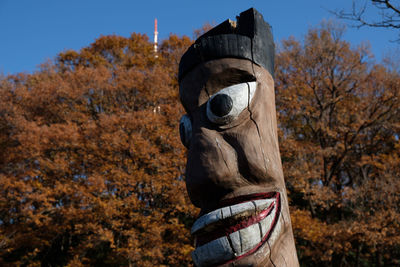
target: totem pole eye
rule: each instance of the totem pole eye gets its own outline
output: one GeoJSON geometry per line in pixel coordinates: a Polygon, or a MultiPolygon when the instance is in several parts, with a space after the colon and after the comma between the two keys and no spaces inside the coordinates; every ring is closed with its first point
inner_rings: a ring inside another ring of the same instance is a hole
{"type": "Polygon", "coordinates": [[[231,111],[233,106],[233,102],[232,98],[228,95],[224,94],[218,94],[210,100],[210,108],[212,112],[212,113],[219,117],[222,117],[226,115],[231,111]]]}
{"type": "Polygon", "coordinates": [[[187,148],[189,148],[191,138],[192,134],[192,124],[190,119],[188,115],[187,116],[186,114],[181,117],[179,127],[181,141],[183,145],[187,148]]]}
{"type": "Polygon", "coordinates": [[[210,121],[216,124],[222,125],[227,124],[231,122],[238,117],[243,110],[247,108],[253,97],[256,88],[257,82],[246,82],[227,87],[221,90],[217,93],[212,96],[207,103],[207,116],[210,121]]]}

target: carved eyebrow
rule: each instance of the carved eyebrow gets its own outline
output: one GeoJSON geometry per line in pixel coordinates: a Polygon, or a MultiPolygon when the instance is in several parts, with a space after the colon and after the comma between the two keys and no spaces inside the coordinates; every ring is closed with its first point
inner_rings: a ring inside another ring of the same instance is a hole
{"type": "MultiPolygon", "coordinates": [[[[192,99],[200,97],[200,92],[204,90],[206,94],[210,97],[219,91],[227,87],[237,84],[256,81],[257,79],[249,69],[247,70],[243,68],[232,67],[228,67],[220,71],[214,73],[204,72],[200,72],[196,71],[199,82],[195,83],[194,85],[196,89],[191,91],[189,84],[187,80],[188,76],[187,76],[180,82],[179,87],[179,97],[182,104],[186,112],[190,113],[193,108],[198,105],[193,105],[198,102],[192,99]]],[[[195,80],[191,79],[189,80],[192,82],[195,80]]]]}
{"type": "Polygon", "coordinates": [[[244,75],[232,76],[232,77],[228,82],[230,83],[229,86],[232,85],[241,83],[250,82],[256,81],[256,77],[252,76],[254,75],[248,74],[250,75],[244,75]]]}
{"type": "Polygon", "coordinates": [[[235,69],[227,69],[222,72],[213,74],[212,74],[209,78],[206,85],[206,88],[214,88],[213,92],[209,92],[210,95],[214,94],[218,91],[224,88],[237,84],[256,81],[256,77],[253,74],[243,70],[235,69]]]}

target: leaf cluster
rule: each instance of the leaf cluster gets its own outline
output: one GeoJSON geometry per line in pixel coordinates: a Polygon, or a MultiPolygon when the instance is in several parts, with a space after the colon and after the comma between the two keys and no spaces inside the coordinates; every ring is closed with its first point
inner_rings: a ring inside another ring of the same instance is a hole
{"type": "Polygon", "coordinates": [[[277,106],[280,136],[280,142],[283,165],[291,202],[293,225],[301,262],[306,266],[325,266],[330,263],[334,266],[370,266],[374,262],[376,266],[387,265],[397,265],[400,254],[400,211],[399,207],[400,195],[400,161],[399,127],[400,117],[400,77],[398,73],[389,70],[381,65],[372,63],[367,46],[361,45],[355,48],[341,38],[343,30],[327,22],[319,28],[310,30],[302,43],[292,38],[283,42],[277,59],[276,82],[277,106]]]}
{"type": "Polygon", "coordinates": [[[59,54],[53,64],[44,64],[36,73],[13,75],[1,78],[0,83],[0,266],[11,265],[78,266],[82,265],[103,266],[183,266],[189,264],[192,249],[189,230],[196,212],[188,200],[182,174],[184,167],[184,149],[179,143],[177,129],[178,117],[182,110],[178,104],[178,91],[176,77],[177,63],[182,53],[191,43],[189,38],[172,35],[160,45],[160,55],[155,57],[152,45],[145,35],[133,34],[128,38],[117,36],[102,36],[89,46],[79,51],[66,51],[59,54]]]}

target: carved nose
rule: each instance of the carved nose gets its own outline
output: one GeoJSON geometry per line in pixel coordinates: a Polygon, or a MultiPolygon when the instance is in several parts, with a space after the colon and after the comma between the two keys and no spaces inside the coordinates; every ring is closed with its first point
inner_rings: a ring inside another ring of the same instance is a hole
{"type": "Polygon", "coordinates": [[[212,112],[217,116],[222,117],[228,114],[232,109],[233,105],[233,101],[231,97],[225,94],[219,94],[215,96],[214,96],[210,103],[210,107],[212,112]]]}

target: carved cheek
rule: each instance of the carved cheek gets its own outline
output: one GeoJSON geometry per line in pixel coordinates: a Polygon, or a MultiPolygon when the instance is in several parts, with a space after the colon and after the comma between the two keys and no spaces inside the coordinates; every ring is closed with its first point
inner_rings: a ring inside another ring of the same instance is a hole
{"type": "Polygon", "coordinates": [[[237,162],[240,174],[244,179],[253,184],[257,184],[271,181],[267,174],[267,160],[265,155],[264,148],[260,143],[260,138],[256,127],[253,121],[249,120],[241,127],[230,131],[224,134],[224,138],[235,151],[237,155],[237,162]]]}
{"type": "Polygon", "coordinates": [[[206,129],[202,129],[201,133],[198,133],[194,136],[188,159],[188,168],[192,169],[197,168],[196,173],[188,173],[195,176],[214,177],[224,177],[228,176],[230,172],[234,172],[238,169],[235,166],[236,159],[235,154],[231,147],[227,146],[225,142],[219,134],[211,130],[206,129]]]}
{"type": "Polygon", "coordinates": [[[211,203],[202,203],[205,201],[211,202],[216,201],[233,188],[240,186],[236,178],[238,177],[238,167],[236,153],[232,147],[228,145],[219,133],[205,128],[203,128],[194,133],[190,149],[188,153],[188,157],[186,169],[186,182],[190,198],[198,206],[203,206],[213,204],[211,203]],[[208,192],[207,196],[211,197],[204,201],[204,192],[208,192]]]}
{"type": "Polygon", "coordinates": [[[249,179],[256,184],[264,182],[267,178],[266,173],[267,175],[267,159],[263,147],[260,143],[260,139],[255,135],[253,141],[246,140],[243,144],[245,155],[243,156],[247,159],[249,171],[250,171],[249,179]]]}

